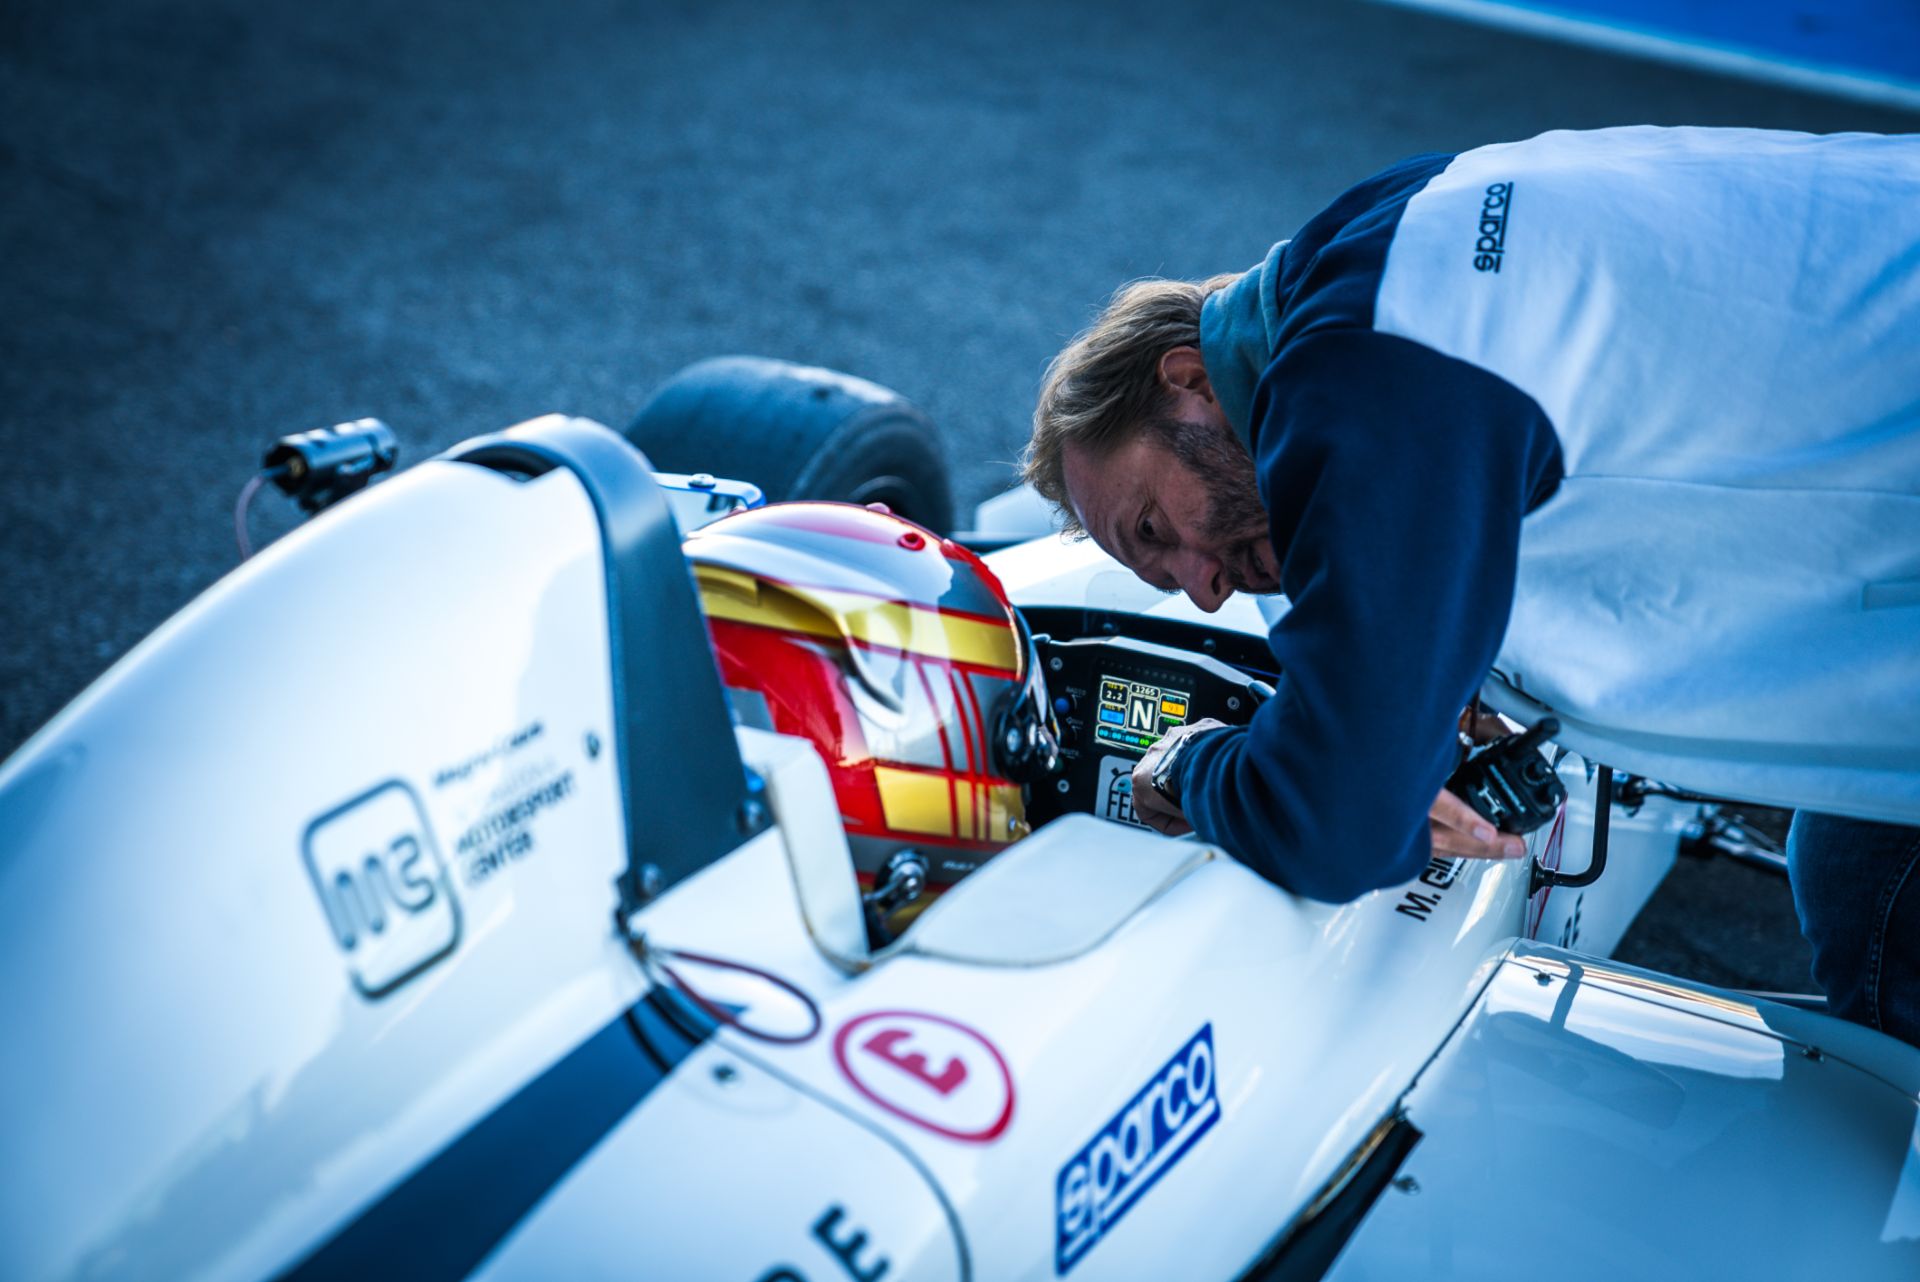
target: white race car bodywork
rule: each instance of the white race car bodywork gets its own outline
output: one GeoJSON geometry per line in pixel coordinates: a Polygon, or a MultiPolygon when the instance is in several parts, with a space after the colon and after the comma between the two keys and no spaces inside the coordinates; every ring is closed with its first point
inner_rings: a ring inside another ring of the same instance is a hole
{"type": "MultiPolygon", "coordinates": [[[[1610,872],[1588,891],[1528,896],[1529,862],[1435,861],[1417,883],[1334,906],[1291,897],[1208,846],[1072,814],[1041,829],[950,891],[892,946],[870,953],[852,868],[825,769],[810,744],[708,717],[712,670],[663,670],[608,602],[616,527],[663,539],[571,463],[523,479],[453,458],[420,465],[266,551],[158,632],[0,770],[0,883],[10,894],[0,1114],[10,1180],[0,1217],[0,1274],[10,1278],[631,1277],[791,1280],[1507,1276],[1553,1274],[1645,1277],[1709,1259],[1718,1276],[1816,1255],[1854,1278],[1912,1276],[1920,1264],[1919,1053],[1826,1017],[1698,988],[1527,941],[1609,951],[1672,860],[1678,816],[1658,803],[1614,825],[1610,872]],[[751,772],[737,837],[694,859],[693,815],[640,793],[637,778],[683,800],[742,761],[751,772]],[[1802,1216],[1721,1230],[1771,1198],[1802,1216]],[[1783,1145],[1780,1178],[1756,1162],[1783,1145]]],[[[1179,605],[1119,581],[1097,554],[1044,539],[995,558],[1015,601],[1147,613],[1179,605]]],[[[1533,855],[1580,864],[1592,807],[1571,764],[1568,821],[1533,837],[1533,855]]],[[[518,437],[608,448],[594,426],[541,420],[518,437]]],[[[658,578],[640,587],[669,626],[691,591],[658,578]]]]}

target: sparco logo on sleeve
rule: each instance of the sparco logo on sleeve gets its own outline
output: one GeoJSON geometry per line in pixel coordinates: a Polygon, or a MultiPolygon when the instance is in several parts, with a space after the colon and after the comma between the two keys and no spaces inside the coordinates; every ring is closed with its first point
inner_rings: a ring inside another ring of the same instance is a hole
{"type": "Polygon", "coordinates": [[[1202,1027],[1096,1134],[1059,1172],[1056,1182],[1056,1273],[1064,1276],[1219,1119],[1214,1053],[1210,1023],[1202,1027]]]}
{"type": "Polygon", "coordinates": [[[1513,182],[1493,183],[1486,188],[1478,226],[1478,236],[1475,247],[1474,268],[1479,271],[1499,273],[1504,255],[1504,244],[1511,202],[1513,182]]]}

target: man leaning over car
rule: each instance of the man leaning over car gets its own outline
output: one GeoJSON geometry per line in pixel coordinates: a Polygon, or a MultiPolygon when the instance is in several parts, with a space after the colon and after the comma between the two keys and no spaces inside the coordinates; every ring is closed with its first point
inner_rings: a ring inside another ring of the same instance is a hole
{"type": "Polygon", "coordinates": [[[1635,754],[1799,804],[1788,846],[1795,902],[1833,1011],[1920,1044],[1920,829],[1873,820],[1920,817],[1920,151],[1920,138],[1630,127],[1412,158],[1354,187],[1243,275],[1132,284],[1048,368],[1025,461],[1027,479],[1080,530],[1148,582],[1214,611],[1231,592],[1286,593],[1291,605],[1270,633],[1282,684],[1244,730],[1198,724],[1163,740],[1135,772],[1136,808],[1162,832],[1197,830],[1285,889],[1335,902],[1411,879],[1435,852],[1496,858],[1524,852],[1440,787],[1454,765],[1456,716],[1489,678],[1635,754]]]}

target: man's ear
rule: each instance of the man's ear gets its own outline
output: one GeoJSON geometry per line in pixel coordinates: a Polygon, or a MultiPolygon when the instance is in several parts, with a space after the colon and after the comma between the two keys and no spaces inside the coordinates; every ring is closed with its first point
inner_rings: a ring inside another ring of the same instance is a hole
{"type": "Polygon", "coordinates": [[[1200,350],[1192,346],[1185,345],[1172,348],[1161,356],[1158,366],[1158,373],[1161,383],[1171,392],[1186,391],[1197,395],[1210,404],[1215,399],[1200,350]]]}

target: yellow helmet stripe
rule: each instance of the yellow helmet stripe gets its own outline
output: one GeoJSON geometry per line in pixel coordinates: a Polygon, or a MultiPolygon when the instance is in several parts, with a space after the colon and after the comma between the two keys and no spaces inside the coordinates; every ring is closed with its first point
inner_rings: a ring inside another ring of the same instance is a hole
{"type": "Polygon", "coordinates": [[[943,659],[1010,672],[1018,671],[1020,655],[1016,633],[1007,623],[990,621],[861,593],[769,583],[753,575],[702,564],[695,568],[703,605],[709,616],[832,638],[843,636],[862,644],[891,649],[921,657],[943,659]]]}
{"type": "Polygon", "coordinates": [[[1027,833],[1022,796],[1018,785],[985,782],[876,765],[874,776],[887,826],[892,830],[1005,844],[1027,833]],[[949,787],[958,788],[962,795],[958,811],[959,824],[956,831],[949,787]]]}
{"type": "Polygon", "coordinates": [[[944,775],[915,772],[877,765],[873,771],[887,827],[895,831],[953,837],[963,835],[955,831],[952,792],[954,781],[944,775]]]}

